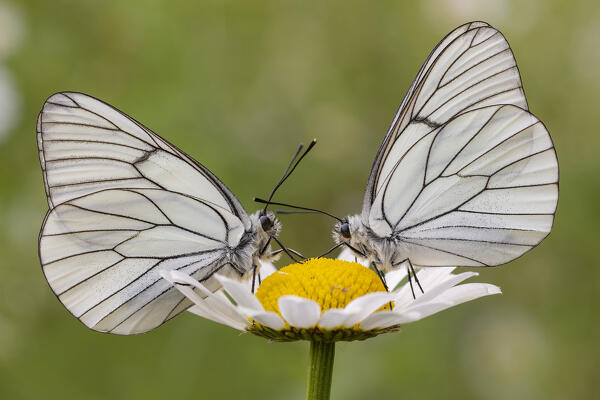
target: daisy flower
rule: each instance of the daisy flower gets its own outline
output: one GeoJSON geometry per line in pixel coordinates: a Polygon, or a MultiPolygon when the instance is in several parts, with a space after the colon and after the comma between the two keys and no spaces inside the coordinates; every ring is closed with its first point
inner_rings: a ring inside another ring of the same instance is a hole
{"type": "Polygon", "coordinates": [[[189,311],[195,314],[244,332],[248,332],[275,341],[307,340],[311,342],[311,367],[309,377],[309,392],[314,391],[312,398],[328,398],[333,363],[334,343],[340,341],[362,340],[382,334],[399,331],[403,325],[419,320],[448,308],[484,296],[501,293],[497,286],[484,283],[460,283],[478,274],[474,272],[454,273],[454,268],[422,268],[417,271],[417,277],[425,291],[416,293],[414,298],[406,279],[405,268],[396,269],[384,275],[390,289],[388,293],[378,275],[366,266],[366,261],[355,262],[349,251],[344,251],[338,259],[317,258],[308,260],[301,264],[292,264],[277,270],[271,264],[265,263],[261,266],[262,281],[253,294],[252,283],[248,281],[240,282],[224,276],[215,275],[223,287],[214,293],[189,275],[174,270],[161,272],[163,276],[195,304],[189,311]]]}

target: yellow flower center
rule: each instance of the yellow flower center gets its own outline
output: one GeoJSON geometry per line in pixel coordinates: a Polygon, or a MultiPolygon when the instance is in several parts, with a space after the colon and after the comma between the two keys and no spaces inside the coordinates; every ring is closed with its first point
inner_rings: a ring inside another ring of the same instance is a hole
{"type": "MultiPolygon", "coordinates": [[[[293,264],[285,267],[267,277],[257,289],[256,296],[262,304],[266,311],[279,312],[277,300],[284,295],[294,295],[313,300],[319,304],[322,312],[331,308],[343,308],[351,301],[368,293],[385,291],[385,287],[376,273],[360,264],[346,261],[323,258],[314,258],[306,261],[302,264],[293,264]]],[[[381,309],[390,310],[389,304],[381,309]]]]}

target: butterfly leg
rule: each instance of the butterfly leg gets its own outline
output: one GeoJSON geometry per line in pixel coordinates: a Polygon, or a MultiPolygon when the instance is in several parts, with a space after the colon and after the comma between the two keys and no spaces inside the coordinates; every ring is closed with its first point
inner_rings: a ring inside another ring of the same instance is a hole
{"type": "Polygon", "coordinates": [[[422,294],[424,291],[417,276],[417,274],[410,260],[411,259],[407,259],[409,265],[411,270],[412,270],[413,276],[422,294]]]}
{"type": "Polygon", "coordinates": [[[291,258],[296,262],[300,262],[296,260],[289,254],[292,253],[298,256],[303,259],[307,259],[302,254],[290,248],[285,248],[278,239],[272,236],[270,236],[268,240],[262,249],[260,250],[259,257],[262,257],[266,251],[272,239],[274,239],[281,247],[281,249],[277,250],[271,252],[271,256],[274,256],[282,252],[282,251],[286,253],[291,258]]]}
{"type": "Polygon", "coordinates": [[[269,238],[263,248],[260,250],[259,257],[262,257],[266,251],[271,241],[272,237],[270,235],[269,238]]]}
{"type": "Polygon", "coordinates": [[[343,241],[342,243],[337,244],[332,247],[324,253],[316,257],[317,258],[321,258],[329,254],[336,249],[343,245],[344,245],[343,241]]]}
{"type": "Polygon", "coordinates": [[[389,293],[389,289],[386,282],[385,277],[377,267],[375,263],[376,262],[371,262],[371,264],[374,270],[377,274],[384,286],[387,292],[388,291],[389,293]]]}
{"type": "Polygon", "coordinates": [[[418,286],[421,292],[424,293],[424,291],[419,281],[415,270],[410,260],[411,259],[406,258],[402,260],[394,263],[393,265],[394,267],[400,265],[405,262],[408,262],[407,267],[407,276],[408,280],[411,290],[413,298],[413,299],[417,299],[416,298],[412,281],[414,277],[414,279],[418,286]],[[411,274],[411,270],[412,272],[412,277],[411,274]]]}
{"type": "Polygon", "coordinates": [[[298,263],[302,263],[302,261],[296,259],[292,253],[281,243],[281,241],[274,236],[271,236],[272,239],[277,242],[277,243],[286,254],[291,259],[295,262],[298,263]]]}
{"type": "MultiPolygon", "coordinates": [[[[262,282],[261,281],[260,273],[261,272],[257,271],[257,266],[255,265],[253,265],[253,271],[251,293],[254,294],[255,292],[255,282],[257,275],[258,277],[259,286],[260,286],[262,282]]],[[[252,319],[252,323],[253,327],[255,325],[255,321],[253,320],[252,319]]]]}
{"type": "MultiPolygon", "coordinates": [[[[412,264],[408,258],[407,258],[393,264],[393,266],[397,266],[400,265],[405,262],[409,262],[408,263],[406,267],[407,275],[407,279],[409,283],[413,299],[416,299],[416,297],[414,289],[412,280],[411,271],[412,269],[412,273],[416,281],[418,282],[418,280],[416,277],[416,273],[413,268],[412,264]]],[[[419,282],[419,288],[420,286],[422,293],[423,291],[419,282]]]]}
{"type": "MultiPolygon", "coordinates": [[[[293,249],[289,248],[287,248],[287,250],[294,254],[303,259],[306,259],[306,257],[304,256],[299,252],[293,249]]],[[[274,256],[284,251],[283,249],[279,249],[274,251],[271,253],[271,256],[274,256]]]]}
{"type": "MultiPolygon", "coordinates": [[[[387,283],[385,279],[385,275],[378,269],[375,263],[376,262],[371,262],[371,264],[374,270],[378,276],[387,292],[389,293],[389,289],[387,283]]],[[[392,311],[393,307],[392,302],[389,302],[390,311],[391,309],[392,311]]]]}
{"type": "MultiPolygon", "coordinates": [[[[251,293],[254,294],[255,292],[255,281],[257,273],[257,266],[255,265],[253,265],[253,271],[251,289],[251,293]]],[[[255,321],[253,320],[252,319],[252,323],[253,327],[255,325],[255,321]]],[[[260,284],[260,275],[258,272],[259,280],[259,286],[260,284]]]]}
{"type": "MultiPolygon", "coordinates": [[[[252,282],[251,289],[251,293],[254,294],[255,292],[255,284],[257,271],[257,267],[258,266],[254,265],[253,266],[252,282]]],[[[259,278],[260,280],[260,276],[259,274],[259,278]]]]}
{"type": "Polygon", "coordinates": [[[303,259],[306,259],[306,257],[304,256],[299,252],[293,249],[289,248],[288,249],[288,250],[299,257],[303,259]]]}
{"type": "Polygon", "coordinates": [[[407,274],[408,280],[413,298],[414,299],[416,299],[416,295],[415,294],[413,285],[411,275],[410,268],[407,264],[407,274]]]}

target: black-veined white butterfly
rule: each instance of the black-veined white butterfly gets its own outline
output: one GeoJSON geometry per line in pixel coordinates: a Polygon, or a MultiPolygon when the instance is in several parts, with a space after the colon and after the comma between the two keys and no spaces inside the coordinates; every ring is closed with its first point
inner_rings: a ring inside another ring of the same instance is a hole
{"type": "Polygon", "coordinates": [[[409,281],[414,266],[494,266],[506,263],[520,256],[541,242],[550,233],[558,200],[558,163],[551,139],[544,125],[529,112],[514,56],[506,40],[500,32],[484,22],[472,22],[459,27],[447,35],[432,51],[411,85],[377,153],[368,181],[361,214],[339,219],[332,233],[336,244],[330,251],[342,245],[349,247],[356,255],[369,260],[376,271],[392,269],[406,263],[409,281]]]}
{"type": "MultiPolygon", "coordinates": [[[[75,317],[94,330],[119,334],[141,333],[153,329],[190,307],[191,303],[159,274],[161,270],[179,270],[194,277],[213,290],[219,288],[213,273],[237,276],[256,273],[261,261],[273,260],[281,250],[272,251],[270,242],[277,239],[281,226],[277,218],[265,208],[249,216],[229,189],[204,166],[133,119],[107,104],[85,94],[64,91],[47,98],[38,118],[37,131],[39,154],[49,208],[39,236],[39,256],[44,274],[51,288],[61,302],[75,317]]],[[[271,193],[271,197],[313,144],[298,158],[301,145],[283,176],[271,193]]]]}

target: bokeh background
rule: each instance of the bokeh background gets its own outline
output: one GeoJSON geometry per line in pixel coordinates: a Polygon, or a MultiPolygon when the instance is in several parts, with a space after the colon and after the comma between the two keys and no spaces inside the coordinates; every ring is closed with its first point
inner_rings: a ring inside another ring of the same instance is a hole
{"type": "MultiPolygon", "coordinates": [[[[303,399],[308,343],[276,344],[185,314],[153,332],[133,337],[119,337],[89,331],[62,308],[44,281],[37,258],[37,236],[46,208],[35,138],[35,118],[45,98],[56,91],[75,90],[92,94],[127,112],[204,163],[232,189],[249,211],[256,209],[251,197],[268,193],[298,143],[318,137],[317,147],[277,196],[279,200],[320,207],[341,214],[358,212],[372,159],[406,89],[430,50],[449,31],[468,20],[483,19],[504,32],[516,55],[531,109],[549,127],[561,162],[560,202],[553,232],[539,247],[507,266],[482,271],[478,281],[500,284],[505,294],[482,299],[406,327],[402,334],[380,336],[367,342],[338,344],[332,394],[335,399],[597,399],[600,362],[598,231],[599,227],[600,7],[597,1],[429,0],[418,2],[378,1],[286,2],[184,1],[0,0],[0,399],[303,399]]],[[[283,242],[314,256],[330,245],[330,219],[311,215],[284,218],[283,242]]]]}

